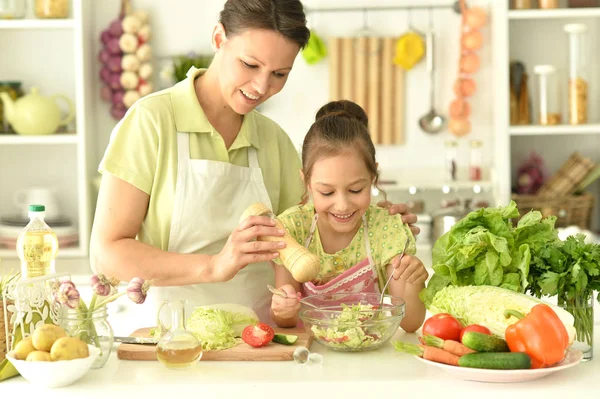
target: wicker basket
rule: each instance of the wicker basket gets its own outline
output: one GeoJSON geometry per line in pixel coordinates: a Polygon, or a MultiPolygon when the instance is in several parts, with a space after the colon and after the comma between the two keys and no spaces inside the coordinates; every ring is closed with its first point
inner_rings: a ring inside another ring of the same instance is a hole
{"type": "Polygon", "coordinates": [[[575,225],[583,229],[589,229],[591,220],[592,212],[594,206],[595,198],[591,193],[585,193],[581,195],[550,197],[544,197],[536,195],[513,195],[512,199],[516,202],[520,215],[523,216],[532,209],[540,211],[544,217],[552,215],[557,216],[556,227],[565,227],[575,225]]]}
{"type": "MultiPolygon", "coordinates": [[[[7,316],[6,314],[8,320],[5,320],[4,307],[4,301],[0,299],[0,361],[4,359],[7,352],[8,352],[7,343],[6,329],[5,328],[6,322],[9,322],[9,325],[8,329],[9,333],[12,331],[12,326],[9,321],[11,316],[11,315],[7,310],[7,316]]],[[[12,301],[7,301],[7,305],[14,303],[12,301]]]]}

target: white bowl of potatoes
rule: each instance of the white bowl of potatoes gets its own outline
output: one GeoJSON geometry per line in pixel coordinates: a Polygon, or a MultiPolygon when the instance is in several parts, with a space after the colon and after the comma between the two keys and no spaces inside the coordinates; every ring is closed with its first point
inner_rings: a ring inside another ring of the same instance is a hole
{"type": "Polygon", "coordinates": [[[12,351],[8,352],[6,356],[23,378],[34,384],[50,388],[63,387],[72,384],[88,372],[92,364],[100,353],[100,349],[77,338],[67,336],[65,332],[61,327],[50,324],[45,324],[35,329],[34,333],[18,343],[12,351]]]}

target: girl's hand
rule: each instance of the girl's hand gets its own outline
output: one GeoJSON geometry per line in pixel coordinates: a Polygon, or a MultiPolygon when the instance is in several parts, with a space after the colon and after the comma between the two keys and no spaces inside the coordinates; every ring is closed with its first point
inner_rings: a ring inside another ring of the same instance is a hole
{"type": "Polygon", "coordinates": [[[420,259],[415,256],[406,255],[400,260],[401,255],[397,255],[392,261],[393,272],[395,280],[401,279],[410,284],[422,284],[428,279],[428,272],[420,259]]]}
{"type": "Polygon", "coordinates": [[[397,204],[393,204],[388,201],[381,201],[376,204],[380,207],[389,209],[389,215],[400,214],[402,217],[402,221],[408,225],[414,236],[417,236],[420,232],[420,228],[414,225],[417,221],[417,216],[408,212],[408,208],[406,204],[401,203],[397,204]]]}
{"type": "Polygon", "coordinates": [[[287,294],[287,299],[279,295],[273,295],[271,307],[273,316],[282,319],[292,319],[297,316],[301,308],[300,299],[301,294],[296,292],[293,286],[289,284],[287,284],[278,288],[287,294]]]}
{"type": "Polygon", "coordinates": [[[283,237],[284,231],[275,227],[275,222],[270,218],[266,216],[251,216],[244,220],[240,224],[232,233],[229,237],[227,242],[219,254],[214,255],[212,259],[212,267],[213,281],[218,282],[223,282],[232,279],[238,272],[249,264],[270,261],[278,257],[279,253],[277,251],[285,247],[285,241],[256,241],[257,236],[268,236],[283,237]]]}

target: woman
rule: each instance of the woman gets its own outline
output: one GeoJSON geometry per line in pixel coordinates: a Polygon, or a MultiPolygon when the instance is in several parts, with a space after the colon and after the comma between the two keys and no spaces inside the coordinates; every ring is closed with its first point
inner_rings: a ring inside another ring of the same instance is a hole
{"type": "MultiPolygon", "coordinates": [[[[264,287],[275,280],[269,261],[276,258],[283,243],[254,241],[258,235],[284,236],[268,217],[252,217],[239,223],[239,217],[250,204],[261,201],[278,213],[300,202],[303,188],[299,174],[300,160],[291,140],[276,123],[256,112],[255,108],[283,88],[298,53],[307,43],[309,35],[301,2],[297,0],[228,0],[212,33],[214,59],[207,71],[190,69],[187,79],[170,88],[145,97],[135,104],[113,130],[110,142],[99,168],[103,176],[91,238],[91,264],[95,271],[124,280],[137,276],[156,281],[152,296],[159,301],[171,298],[187,299],[195,305],[234,302],[254,308],[262,320],[269,320],[270,294],[264,287]]],[[[408,214],[405,222],[414,223],[417,217],[408,214]]],[[[403,208],[395,207],[389,211],[397,214],[403,208]]]]}

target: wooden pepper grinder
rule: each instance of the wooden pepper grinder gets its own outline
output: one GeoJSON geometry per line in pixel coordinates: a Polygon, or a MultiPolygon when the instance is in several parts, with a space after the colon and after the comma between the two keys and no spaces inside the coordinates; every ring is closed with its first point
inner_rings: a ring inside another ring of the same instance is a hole
{"type": "MultiPolygon", "coordinates": [[[[256,240],[263,241],[283,241],[287,244],[285,248],[278,250],[280,258],[283,264],[290,272],[295,280],[301,283],[312,281],[317,275],[320,269],[320,261],[318,257],[308,251],[308,249],[298,243],[285,229],[281,222],[275,218],[276,227],[286,232],[283,237],[263,236],[259,236],[256,240]]],[[[245,211],[239,221],[241,221],[250,216],[273,216],[272,211],[261,202],[253,204],[245,211]]]]}

